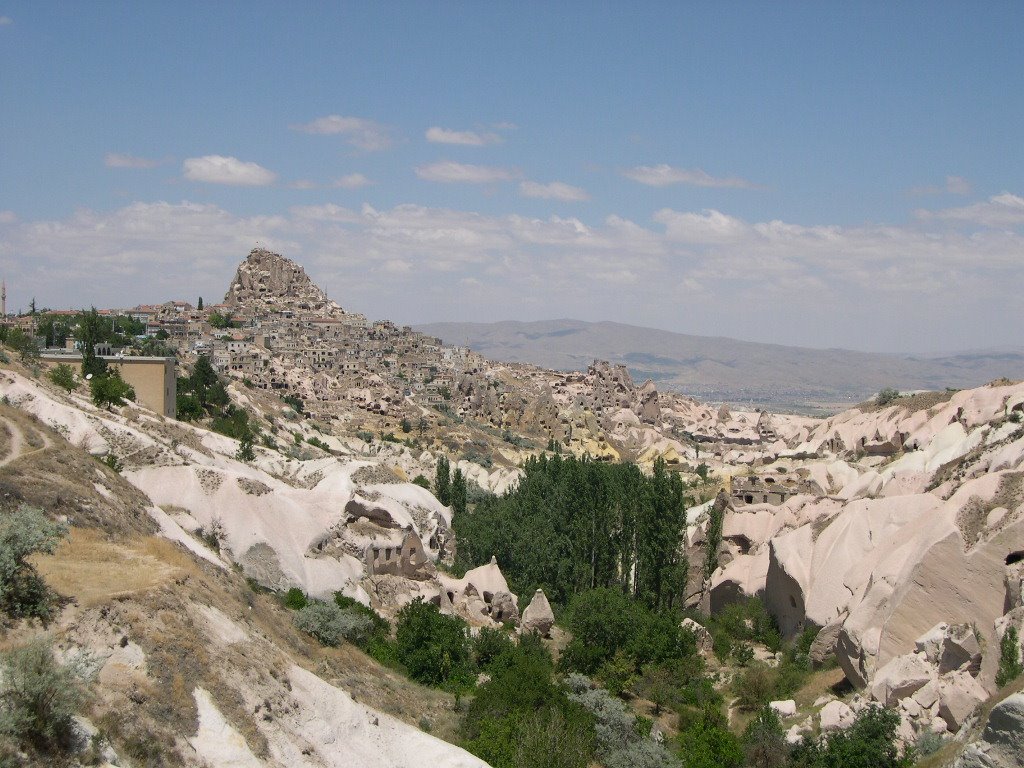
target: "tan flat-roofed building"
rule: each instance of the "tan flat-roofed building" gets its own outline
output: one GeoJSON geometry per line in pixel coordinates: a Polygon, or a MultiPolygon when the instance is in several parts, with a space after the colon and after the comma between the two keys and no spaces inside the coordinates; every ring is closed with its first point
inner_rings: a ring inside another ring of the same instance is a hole
{"type": "MultiPolygon", "coordinates": [[[[176,419],[176,382],[175,357],[119,356],[100,356],[110,368],[117,370],[124,381],[132,386],[135,391],[137,402],[168,418],[176,419]]],[[[45,351],[41,353],[41,361],[49,366],[63,362],[80,368],[82,357],[80,352],[61,352],[45,351]]]]}

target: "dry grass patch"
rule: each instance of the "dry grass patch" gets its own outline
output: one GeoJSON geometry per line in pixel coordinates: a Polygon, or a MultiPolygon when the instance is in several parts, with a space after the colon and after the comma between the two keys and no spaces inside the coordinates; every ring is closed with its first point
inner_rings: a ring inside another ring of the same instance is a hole
{"type": "Polygon", "coordinates": [[[107,541],[99,530],[72,528],[69,536],[53,555],[36,555],[30,560],[50,586],[61,595],[72,597],[84,607],[91,607],[153,588],[184,576],[193,564],[172,542],[152,537],[121,543],[107,541]]]}
{"type": "Polygon", "coordinates": [[[793,695],[798,711],[802,712],[813,707],[814,701],[825,695],[833,695],[841,697],[847,691],[844,685],[845,674],[841,668],[824,669],[814,672],[803,686],[793,695]]]}

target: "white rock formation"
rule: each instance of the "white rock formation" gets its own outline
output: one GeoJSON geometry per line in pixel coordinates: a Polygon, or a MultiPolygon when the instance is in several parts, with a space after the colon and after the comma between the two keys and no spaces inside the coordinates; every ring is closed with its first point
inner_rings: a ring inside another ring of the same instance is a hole
{"type": "Polygon", "coordinates": [[[999,702],[992,710],[979,740],[968,745],[955,764],[955,768],[1019,768],[1024,760],[1024,693],[1016,693],[999,702]]]}
{"type": "Polygon", "coordinates": [[[537,589],[527,608],[523,611],[521,625],[521,632],[535,632],[547,637],[554,623],[554,615],[545,594],[542,589],[537,589]]]}
{"type": "Polygon", "coordinates": [[[687,617],[682,620],[680,625],[682,629],[689,631],[694,635],[696,642],[698,652],[702,655],[707,656],[713,653],[713,639],[709,631],[702,625],[695,621],[691,618],[687,617]]]}
{"type": "Polygon", "coordinates": [[[819,724],[820,730],[824,733],[845,729],[852,725],[855,719],[855,714],[852,708],[843,702],[836,700],[828,703],[819,711],[819,724]]]}

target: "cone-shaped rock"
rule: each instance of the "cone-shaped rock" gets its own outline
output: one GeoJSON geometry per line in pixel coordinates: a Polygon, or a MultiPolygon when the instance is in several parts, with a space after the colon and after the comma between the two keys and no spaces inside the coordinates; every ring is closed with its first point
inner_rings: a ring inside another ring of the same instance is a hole
{"type": "Polygon", "coordinates": [[[554,623],[554,616],[550,605],[542,589],[537,589],[530,603],[522,614],[521,628],[523,632],[535,631],[547,637],[554,623]]]}

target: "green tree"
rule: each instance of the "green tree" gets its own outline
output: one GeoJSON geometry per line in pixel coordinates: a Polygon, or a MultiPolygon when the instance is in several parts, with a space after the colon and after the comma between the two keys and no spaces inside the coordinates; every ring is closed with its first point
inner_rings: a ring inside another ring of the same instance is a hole
{"type": "Polygon", "coordinates": [[[204,308],[204,304],[202,296],[199,296],[198,299],[197,306],[197,310],[201,312],[204,308]]]}
{"type": "Polygon", "coordinates": [[[45,346],[49,348],[56,347],[64,347],[70,332],[68,325],[64,320],[52,315],[47,315],[40,318],[37,323],[37,334],[43,337],[45,346]]]}
{"type": "Polygon", "coordinates": [[[697,466],[695,473],[700,480],[702,485],[706,486],[708,484],[710,475],[710,469],[708,465],[703,462],[697,466]]]}
{"type": "Polygon", "coordinates": [[[99,407],[111,408],[122,405],[125,401],[134,400],[136,395],[133,387],[124,381],[115,368],[105,374],[94,376],[90,381],[90,387],[93,404],[99,407]]]}
{"type": "Polygon", "coordinates": [[[782,768],[788,764],[789,756],[789,748],[785,739],[785,734],[778,715],[770,706],[763,706],[755,718],[747,725],[742,739],[747,765],[751,768],[782,768]]]}
{"type": "Polygon", "coordinates": [[[412,431],[412,425],[409,419],[405,417],[401,418],[400,427],[402,432],[407,434],[412,431]]]}
{"type": "Polygon", "coordinates": [[[450,490],[450,501],[454,514],[466,514],[467,496],[467,485],[461,469],[456,468],[452,475],[450,490]]]}
{"type": "Polygon", "coordinates": [[[40,352],[36,337],[26,332],[19,328],[13,328],[8,331],[5,342],[7,346],[19,354],[21,360],[26,362],[32,360],[38,359],[40,352]]]}
{"type": "Polygon", "coordinates": [[[450,465],[446,457],[442,456],[438,458],[436,469],[434,488],[435,494],[440,502],[446,506],[451,505],[451,484],[450,465]]]}
{"type": "Polygon", "coordinates": [[[209,314],[208,321],[211,326],[216,329],[225,329],[232,326],[232,317],[230,313],[224,314],[223,315],[216,311],[211,311],[209,314]]]}
{"type": "Polygon", "coordinates": [[[87,311],[83,310],[78,314],[75,329],[75,337],[81,348],[83,356],[82,371],[83,378],[91,374],[94,377],[102,375],[106,372],[106,363],[95,354],[95,346],[109,338],[109,328],[94,306],[87,311]]]}
{"type": "Polygon", "coordinates": [[[898,713],[878,706],[867,706],[859,712],[853,724],[847,730],[835,732],[816,741],[806,740],[792,751],[792,764],[799,768],[909,768],[914,762],[912,750],[901,755],[896,736],[900,720],[898,713]]]}
{"type": "Polygon", "coordinates": [[[593,732],[588,720],[582,716],[566,717],[558,707],[530,713],[518,721],[518,736],[512,758],[512,768],[585,768],[589,763],[589,756],[593,748],[593,732]]]}
{"type": "Polygon", "coordinates": [[[618,650],[625,649],[636,634],[638,609],[635,603],[618,588],[598,588],[576,595],[571,602],[568,611],[568,626],[573,636],[560,661],[563,667],[592,675],[600,666],[613,657],[618,650]]]}
{"type": "Polygon", "coordinates": [[[14,739],[24,747],[47,753],[61,752],[70,747],[74,729],[73,717],[83,706],[89,697],[92,672],[90,660],[82,655],[69,657],[63,665],[57,663],[48,638],[38,637],[26,644],[14,647],[0,656],[0,732],[14,739]]]}
{"type": "Polygon", "coordinates": [[[725,506],[716,500],[709,510],[709,518],[706,533],[704,572],[705,581],[707,581],[718,567],[718,548],[721,543],[724,522],[725,506]]]}
{"type": "Polygon", "coordinates": [[[24,505],[14,512],[0,516],[0,610],[12,618],[37,617],[45,621],[50,617],[54,601],[53,595],[28,559],[32,555],[38,553],[52,554],[66,533],[65,527],[51,521],[38,509],[24,505]]]}
{"type": "Polygon", "coordinates": [[[743,763],[744,757],[741,745],[736,736],[729,731],[727,722],[719,709],[713,706],[705,706],[695,713],[689,712],[681,713],[679,720],[679,735],[677,736],[678,754],[684,768],[737,768],[743,763]]]}
{"type": "Polygon", "coordinates": [[[496,768],[513,768],[570,766],[576,768],[586,766],[594,747],[594,721],[581,706],[570,701],[565,691],[552,681],[553,666],[547,649],[536,635],[528,634],[493,658],[488,667],[489,681],[478,688],[462,723],[462,735],[467,749],[496,768]]]}
{"type": "Polygon", "coordinates": [[[442,615],[437,606],[418,598],[399,610],[396,633],[398,657],[408,670],[411,677],[421,683],[438,687],[450,683],[464,681],[469,672],[469,644],[465,625],[458,617],[442,615]]]}
{"type": "Polygon", "coordinates": [[[177,418],[182,421],[194,421],[202,418],[205,414],[205,410],[196,395],[179,392],[176,396],[176,408],[177,418]]]}
{"type": "Polygon", "coordinates": [[[1024,671],[1024,666],[1021,659],[1021,650],[1018,629],[1014,626],[1009,626],[1004,633],[1000,643],[1000,657],[998,669],[995,681],[998,687],[1002,688],[1017,679],[1024,671]]]}
{"type": "Polygon", "coordinates": [[[48,374],[48,378],[56,385],[70,393],[76,386],[74,371],[70,365],[62,363],[54,367],[48,374]]]}
{"type": "Polygon", "coordinates": [[[253,445],[254,437],[251,430],[240,439],[238,448],[235,455],[236,459],[243,462],[250,462],[255,460],[256,456],[253,445]]]}

